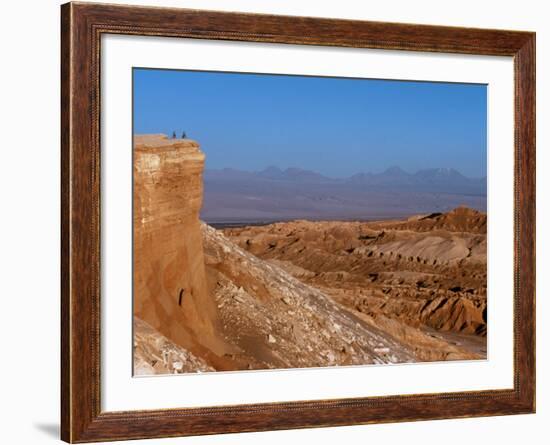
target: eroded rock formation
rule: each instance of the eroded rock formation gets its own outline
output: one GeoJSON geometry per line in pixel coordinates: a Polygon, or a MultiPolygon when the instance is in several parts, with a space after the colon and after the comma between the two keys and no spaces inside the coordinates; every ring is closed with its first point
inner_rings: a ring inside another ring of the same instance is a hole
{"type": "Polygon", "coordinates": [[[134,260],[134,315],[179,345],[215,363],[216,357],[223,356],[226,347],[219,336],[219,321],[215,304],[208,291],[205,273],[202,240],[198,215],[202,202],[202,174],[205,157],[196,142],[190,140],[169,139],[161,135],[135,136],[134,145],[134,193],[133,198],[134,260]]]}
{"type": "Polygon", "coordinates": [[[439,337],[449,331],[467,335],[476,334],[478,341],[486,342],[481,337],[486,334],[486,215],[470,209],[460,208],[448,213],[428,215],[401,221],[371,222],[323,222],[295,221],[261,226],[227,229],[223,231],[231,240],[258,257],[276,264],[304,282],[325,292],[338,302],[354,311],[376,319],[384,316],[416,328],[423,327],[437,330],[439,337]]]}

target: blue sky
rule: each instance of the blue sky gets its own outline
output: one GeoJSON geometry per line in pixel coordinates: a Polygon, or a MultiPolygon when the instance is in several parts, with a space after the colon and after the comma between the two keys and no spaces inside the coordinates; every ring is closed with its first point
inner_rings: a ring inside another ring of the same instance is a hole
{"type": "Polygon", "coordinates": [[[207,156],[206,167],[210,169],[231,168],[254,171],[273,165],[283,168],[296,167],[313,170],[332,177],[345,177],[360,172],[380,172],[391,166],[397,165],[410,172],[426,168],[452,167],[469,177],[486,177],[486,158],[487,94],[485,85],[293,76],[140,69],[134,69],[134,130],[135,134],[180,132],[185,129],[188,137],[199,142],[207,156]]]}

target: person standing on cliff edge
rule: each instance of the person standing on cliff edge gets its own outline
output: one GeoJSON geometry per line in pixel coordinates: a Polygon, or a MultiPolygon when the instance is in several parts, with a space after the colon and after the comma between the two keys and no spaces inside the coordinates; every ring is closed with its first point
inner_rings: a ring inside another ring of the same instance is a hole
{"type": "Polygon", "coordinates": [[[173,130],[172,139],[176,139],[176,132],[174,131],[173,130]]]}

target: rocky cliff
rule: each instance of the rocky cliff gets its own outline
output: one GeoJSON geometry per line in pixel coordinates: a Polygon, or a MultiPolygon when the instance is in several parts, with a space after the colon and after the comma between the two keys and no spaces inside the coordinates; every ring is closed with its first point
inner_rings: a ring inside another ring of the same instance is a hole
{"type": "Polygon", "coordinates": [[[168,139],[162,135],[135,136],[134,143],[133,235],[134,241],[133,269],[134,273],[134,315],[179,345],[198,355],[208,358],[213,364],[225,351],[225,346],[217,334],[219,322],[216,307],[208,292],[205,273],[202,240],[199,222],[199,213],[202,203],[202,175],[205,157],[196,142],[190,140],[168,139]]]}

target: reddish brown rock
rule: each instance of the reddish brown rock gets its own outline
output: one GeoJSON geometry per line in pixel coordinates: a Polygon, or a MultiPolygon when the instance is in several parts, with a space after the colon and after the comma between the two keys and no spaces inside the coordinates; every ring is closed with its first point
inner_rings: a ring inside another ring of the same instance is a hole
{"type": "Polygon", "coordinates": [[[133,215],[134,241],[134,315],[182,347],[213,362],[225,352],[225,345],[217,336],[219,322],[216,307],[208,291],[205,275],[202,241],[198,215],[202,202],[202,175],[205,157],[196,142],[190,140],[168,139],[161,135],[135,136],[134,149],[134,211],[133,215]]]}
{"type": "MultiPolygon", "coordinates": [[[[403,221],[358,222],[326,221],[292,221],[267,225],[225,229],[224,233],[235,243],[257,256],[279,266],[300,280],[323,291],[344,306],[368,316],[385,316],[416,328],[421,326],[441,332],[446,332],[483,337],[487,332],[486,319],[486,215],[471,209],[460,207],[451,212],[413,217],[403,221]]],[[[471,340],[478,341],[486,342],[484,337],[471,340]]]]}

